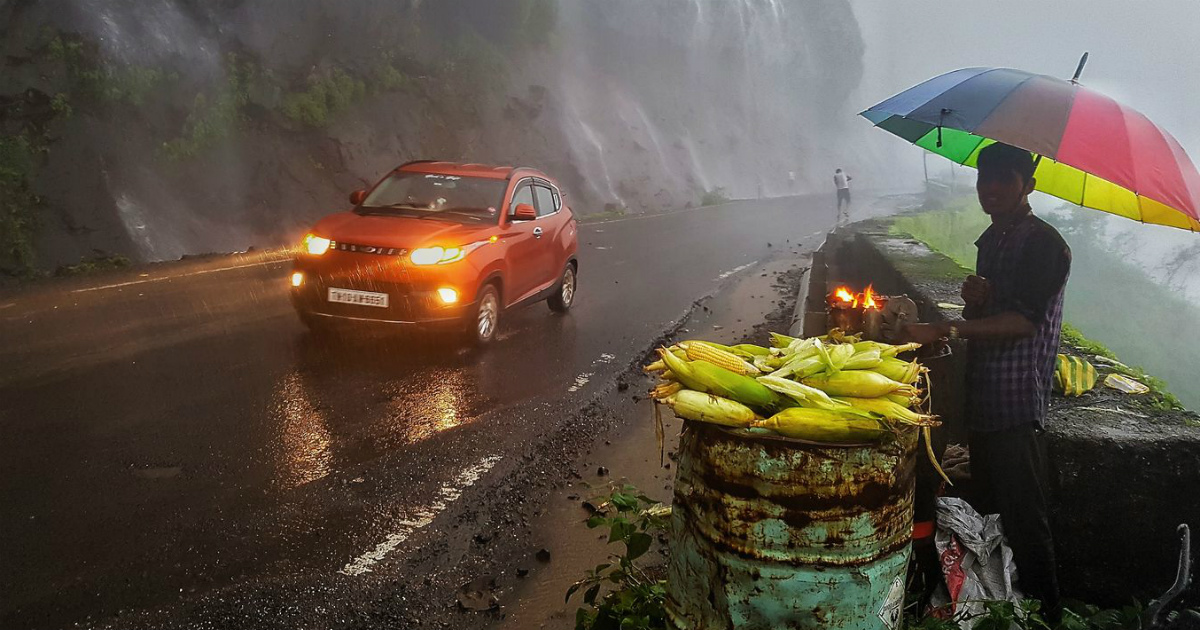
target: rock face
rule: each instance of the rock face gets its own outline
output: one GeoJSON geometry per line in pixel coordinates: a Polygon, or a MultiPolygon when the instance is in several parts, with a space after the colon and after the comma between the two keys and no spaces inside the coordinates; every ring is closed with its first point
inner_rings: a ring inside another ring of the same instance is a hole
{"type": "MultiPolygon", "coordinates": [[[[112,0],[23,1],[0,5],[0,27],[6,54],[0,97],[34,92],[68,105],[44,127],[44,147],[29,176],[39,198],[36,261],[43,268],[102,251],[148,260],[175,258],[181,254],[289,242],[315,217],[344,206],[345,195],[407,159],[431,158],[539,166],[563,181],[576,208],[583,213],[619,208],[637,212],[698,203],[706,190],[737,197],[819,191],[835,165],[851,165],[854,134],[870,132],[852,116],[859,104],[847,102],[862,76],[863,41],[847,0],[816,3],[781,0],[438,0],[294,0],[234,0],[218,3],[178,0],[131,4],[112,0]]],[[[12,137],[28,127],[27,112],[0,103],[0,131],[12,137]]]]}

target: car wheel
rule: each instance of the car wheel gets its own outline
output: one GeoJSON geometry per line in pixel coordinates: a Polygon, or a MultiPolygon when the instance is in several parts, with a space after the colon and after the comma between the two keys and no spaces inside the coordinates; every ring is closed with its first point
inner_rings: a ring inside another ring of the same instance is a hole
{"type": "Polygon", "coordinates": [[[568,264],[565,269],[559,283],[554,292],[548,299],[547,302],[551,310],[560,313],[568,311],[571,307],[573,303],[577,286],[577,274],[574,264],[568,264]]]}
{"type": "Polygon", "coordinates": [[[499,293],[493,285],[487,285],[480,293],[475,307],[474,316],[470,322],[471,328],[468,334],[470,339],[477,345],[486,345],[493,341],[497,332],[500,316],[500,304],[499,293]]]}

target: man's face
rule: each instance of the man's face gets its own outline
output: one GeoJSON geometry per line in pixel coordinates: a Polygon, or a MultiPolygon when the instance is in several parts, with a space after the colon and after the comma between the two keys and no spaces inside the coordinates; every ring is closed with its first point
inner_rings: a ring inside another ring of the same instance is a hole
{"type": "Polygon", "coordinates": [[[1026,181],[1014,171],[1002,169],[979,170],[977,182],[977,192],[979,201],[984,212],[990,216],[1002,215],[1018,211],[1024,206],[1028,194],[1032,191],[1033,181],[1026,181]]]}

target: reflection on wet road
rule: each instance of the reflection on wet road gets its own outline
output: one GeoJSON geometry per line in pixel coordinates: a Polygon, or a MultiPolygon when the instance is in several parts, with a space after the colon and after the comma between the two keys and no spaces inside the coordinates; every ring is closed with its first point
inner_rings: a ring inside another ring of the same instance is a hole
{"type": "Polygon", "coordinates": [[[303,572],[357,576],[404,570],[396,561],[455,508],[467,485],[486,487],[490,476],[517,464],[509,454],[536,452],[538,442],[635,360],[699,297],[783,249],[822,233],[835,217],[824,196],[734,204],[659,217],[580,227],[579,296],[572,313],[557,317],[541,304],[505,315],[497,344],[483,351],[467,350],[425,335],[377,331],[324,341],[310,337],[296,319],[286,298],[287,262],[273,259],[204,262],[173,272],[164,269],[39,288],[0,298],[0,431],[0,532],[0,628],[59,627],[86,620],[110,619],[119,610],[169,606],[181,597],[254,579],[303,572]]]}

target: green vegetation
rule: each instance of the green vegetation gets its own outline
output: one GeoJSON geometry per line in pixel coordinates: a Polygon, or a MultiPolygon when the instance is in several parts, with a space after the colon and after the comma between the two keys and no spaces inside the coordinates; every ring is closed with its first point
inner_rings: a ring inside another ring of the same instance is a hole
{"type": "MultiPolygon", "coordinates": [[[[1122,253],[1111,249],[1102,233],[1104,216],[1094,211],[1075,209],[1067,213],[1042,217],[1057,227],[1072,248],[1073,264],[1065,302],[1065,316],[1074,326],[1064,329],[1064,339],[1087,352],[1100,345],[1086,338],[1100,340],[1131,365],[1141,365],[1145,368],[1130,368],[1130,375],[1143,381],[1160,395],[1158,407],[1173,408],[1183,403],[1193,408],[1200,408],[1200,384],[1193,379],[1200,367],[1200,356],[1186,350],[1200,348],[1200,331],[1193,323],[1200,320],[1200,309],[1150,277],[1141,269],[1125,261],[1122,253]],[[1166,382],[1175,384],[1169,392],[1166,382]],[[1147,369],[1160,377],[1151,377],[1147,369]]],[[[891,229],[894,234],[910,235],[951,258],[967,269],[974,270],[974,242],[990,222],[971,199],[961,198],[947,203],[945,208],[896,218],[891,229]]]]}
{"type": "Polygon", "coordinates": [[[33,274],[34,250],[33,241],[38,225],[37,213],[42,201],[30,189],[37,146],[25,133],[13,136],[0,136],[0,272],[21,277],[27,277],[33,274]]]}
{"type": "Polygon", "coordinates": [[[945,209],[900,216],[895,219],[890,229],[892,235],[910,235],[925,243],[932,249],[947,256],[966,269],[975,270],[976,252],[974,242],[990,223],[990,219],[978,209],[977,204],[966,198],[958,198],[950,201],[945,209]]]}
{"type": "Polygon", "coordinates": [[[55,270],[54,275],[61,277],[85,275],[105,271],[126,268],[132,264],[128,258],[120,255],[104,255],[82,260],[77,264],[71,265],[62,265],[55,270]]]}
{"type": "Polygon", "coordinates": [[[508,81],[508,60],[494,44],[472,30],[456,38],[445,50],[445,60],[440,69],[441,78],[449,80],[452,91],[471,96],[473,100],[502,91],[508,81]]]}
{"type": "Polygon", "coordinates": [[[521,46],[531,48],[557,45],[557,28],[559,9],[557,0],[517,0],[517,6],[514,14],[517,20],[518,27],[514,30],[521,46]]]}
{"type": "Polygon", "coordinates": [[[666,531],[669,525],[670,508],[642,494],[634,486],[626,485],[608,496],[601,505],[600,512],[585,521],[589,529],[604,528],[609,531],[608,542],[625,544],[624,553],[611,555],[608,562],[602,563],[570,587],[566,594],[566,601],[582,589],[584,606],[576,611],[576,630],[638,630],[663,629],[667,628],[665,610],[666,582],[649,575],[635,562],[649,551],[657,533],[666,531]],[[602,588],[607,585],[608,590],[601,595],[602,588]]]}
{"type": "Polygon", "coordinates": [[[98,52],[78,38],[57,34],[47,43],[44,50],[49,59],[64,65],[73,85],[71,91],[81,97],[97,99],[102,102],[123,103],[136,107],[144,106],[151,96],[169,82],[178,81],[178,75],[154,68],[148,68],[134,65],[114,66],[105,65],[100,60],[98,52]]]}
{"type": "Polygon", "coordinates": [[[341,69],[334,69],[327,73],[311,77],[305,90],[284,95],[280,111],[291,123],[318,128],[327,126],[330,122],[330,118],[363,98],[366,94],[366,84],[361,80],[353,77],[341,69]]]}
{"type": "Polygon", "coordinates": [[[375,93],[413,90],[416,84],[413,78],[396,67],[397,55],[393,51],[382,55],[373,72],[369,88],[375,93]]]}
{"type": "Polygon", "coordinates": [[[249,101],[249,85],[257,70],[252,64],[239,62],[237,56],[231,55],[226,60],[226,81],[211,98],[202,93],[196,95],[190,112],[186,119],[180,136],[162,143],[162,151],[172,162],[193,157],[230,135],[242,117],[242,109],[249,101]]]}
{"type": "Polygon", "coordinates": [[[724,204],[732,200],[727,196],[724,187],[718,187],[711,190],[704,191],[701,196],[699,206],[712,206],[724,204]]]}

